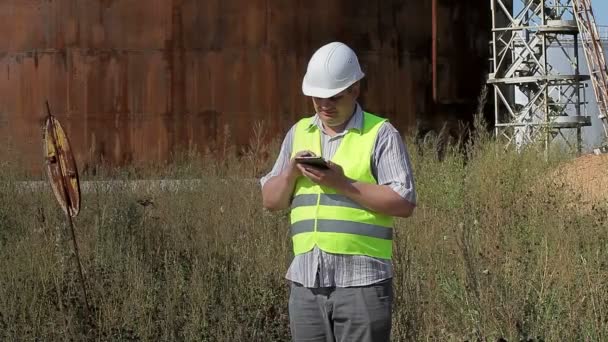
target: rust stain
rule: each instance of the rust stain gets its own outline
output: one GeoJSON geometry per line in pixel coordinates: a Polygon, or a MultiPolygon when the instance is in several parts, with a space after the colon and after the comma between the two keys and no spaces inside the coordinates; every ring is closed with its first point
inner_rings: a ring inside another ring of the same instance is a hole
{"type": "Polygon", "coordinates": [[[164,162],[180,151],[191,150],[220,152],[227,145],[245,146],[252,135],[253,121],[264,121],[268,139],[280,138],[298,118],[311,113],[312,105],[301,93],[300,84],[308,59],[316,48],[332,40],[343,40],[357,51],[367,76],[361,101],[368,110],[387,116],[402,132],[439,126],[436,122],[471,119],[486,70],[489,35],[489,4],[487,0],[460,1],[434,0],[413,1],[389,0],[379,2],[314,0],[292,2],[280,0],[162,0],[134,1],[90,0],[84,5],[80,0],[0,1],[0,34],[8,39],[0,40],[0,70],[6,70],[6,77],[0,78],[0,110],[6,123],[0,127],[0,135],[10,137],[34,172],[39,168],[39,142],[40,122],[44,115],[44,101],[48,98],[70,137],[76,159],[88,169],[102,163],[117,165],[152,161],[164,162]]]}
{"type": "Polygon", "coordinates": [[[171,0],[170,36],[166,42],[165,51],[167,63],[167,71],[169,79],[168,103],[167,112],[164,118],[165,123],[165,127],[169,141],[169,146],[177,150],[182,151],[187,147],[184,140],[188,138],[185,131],[187,114],[185,104],[186,91],[185,82],[185,52],[183,40],[182,17],[182,0],[171,0]]]}

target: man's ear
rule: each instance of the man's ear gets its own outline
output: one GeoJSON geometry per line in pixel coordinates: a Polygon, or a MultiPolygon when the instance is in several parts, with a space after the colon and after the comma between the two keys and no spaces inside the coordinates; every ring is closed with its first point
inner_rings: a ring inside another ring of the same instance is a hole
{"type": "Polygon", "coordinates": [[[354,98],[357,99],[359,97],[360,93],[360,81],[358,81],[352,86],[351,91],[352,93],[354,98]]]}

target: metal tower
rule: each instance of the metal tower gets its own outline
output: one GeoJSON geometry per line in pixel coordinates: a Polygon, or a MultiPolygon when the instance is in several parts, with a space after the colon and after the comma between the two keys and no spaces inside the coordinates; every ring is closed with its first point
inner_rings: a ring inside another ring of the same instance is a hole
{"type": "Polygon", "coordinates": [[[590,0],[572,0],[574,12],[582,37],[582,42],[587,63],[591,76],[592,83],[598,106],[599,114],[599,119],[601,120],[606,140],[606,145],[601,148],[608,153],[608,70],[603,48],[602,39],[595,20],[590,0]]]}
{"type": "Polygon", "coordinates": [[[492,15],[492,64],[488,82],[493,85],[495,102],[496,136],[505,139],[507,145],[520,146],[541,140],[546,150],[551,142],[556,136],[561,136],[568,145],[580,152],[582,147],[581,127],[592,125],[589,117],[584,115],[585,91],[584,81],[590,78],[579,73],[578,38],[579,31],[574,15],[571,0],[516,0],[523,8],[517,13],[513,13],[513,0],[490,0],[492,15]],[[576,133],[576,141],[574,142],[566,130],[576,133]],[[574,49],[566,49],[566,44],[570,45],[574,44],[574,49]]]}

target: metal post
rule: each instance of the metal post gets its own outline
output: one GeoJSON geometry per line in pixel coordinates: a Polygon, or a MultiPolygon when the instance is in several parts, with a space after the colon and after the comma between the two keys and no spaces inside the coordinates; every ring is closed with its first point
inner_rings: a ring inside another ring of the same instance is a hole
{"type": "MultiPolygon", "coordinates": [[[[544,88],[543,95],[544,119],[544,123],[546,124],[550,121],[549,115],[550,111],[549,106],[549,88],[546,81],[539,85],[544,88]]],[[[547,39],[546,35],[540,35],[542,40],[543,76],[547,76],[549,71],[548,68],[548,64],[547,39]]],[[[544,143],[545,159],[549,156],[547,154],[549,146],[550,140],[550,129],[548,125],[544,125],[542,131],[544,143]]],[[[541,11],[542,22],[546,23],[547,20],[545,11],[541,11]]],[[[545,0],[541,0],[541,8],[546,8],[545,4],[545,0]]]]}
{"type": "MultiPolygon", "coordinates": [[[[68,191],[68,187],[64,175],[66,174],[60,159],[57,163],[61,175],[61,187],[63,191],[63,195],[66,202],[66,208],[65,215],[67,219],[71,235],[79,277],[83,299],[85,304],[85,313],[88,320],[91,321],[90,310],[85,279],[79,255],[79,250],[73,225],[70,198],[68,191]]],[[[57,129],[52,120],[51,121],[52,128],[50,131],[52,142],[56,149],[58,148],[57,129]]],[[[48,116],[53,119],[48,101],[46,103],[48,116]]]]}
{"type": "MultiPolygon", "coordinates": [[[[581,76],[580,75],[580,64],[578,48],[579,48],[578,43],[578,34],[573,37],[574,50],[573,48],[574,54],[574,72],[577,77],[581,76]]],[[[577,133],[576,131],[577,139],[577,154],[581,155],[582,151],[582,128],[577,126],[577,133]]],[[[582,115],[581,108],[582,104],[587,105],[584,98],[576,104],[575,108],[577,117],[582,115]]],[[[580,84],[580,86],[575,89],[577,98],[581,98],[581,90],[584,86],[584,84],[580,84]]]]}

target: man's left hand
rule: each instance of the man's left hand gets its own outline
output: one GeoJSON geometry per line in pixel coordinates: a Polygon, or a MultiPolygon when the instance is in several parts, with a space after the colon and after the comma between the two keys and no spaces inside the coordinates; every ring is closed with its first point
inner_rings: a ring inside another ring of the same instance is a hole
{"type": "Polygon", "coordinates": [[[303,176],[304,176],[313,182],[319,185],[329,187],[337,190],[342,189],[348,185],[352,181],[347,177],[345,176],[341,166],[330,161],[327,161],[329,169],[322,169],[302,164],[298,164],[298,166],[303,176]]]}

